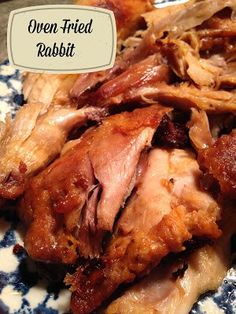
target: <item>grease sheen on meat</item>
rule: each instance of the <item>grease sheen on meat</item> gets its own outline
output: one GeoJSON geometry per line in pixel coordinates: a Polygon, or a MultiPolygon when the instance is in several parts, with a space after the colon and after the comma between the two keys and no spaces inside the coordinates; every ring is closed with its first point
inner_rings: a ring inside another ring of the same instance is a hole
{"type": "Polygon", "coordinates": [[[43,103],[32,103],[26,105],[18,111],[16,117],[11,121],[7,120],[6,124],[2,126],[2,135],[0,139],[1,148],[0,155],[0,197],[10,199],[14,199],[18,197],[23,193],[27,179],[31,176],[43,169],[59,154],[66,140],[69,131],[75,126],[79,127],[88,121],[89,117],[98,117],[102,115],[102,111],[90,107],[78,110],[71,108],[55,106],[49,109],[43,103]]]}
{"type": "Polygon", "coordinates": [[[85,132],[78,144],[53,163],[37,176],[31,179],[23,199],[20,212],[21,216],[26,222],[29,228],[25,240],[25,245],[30,255],[36,259],[51,261],[74,262],[77,256],[77,249],[82,256],[97,256],[101,250],[101,241],[106,231],[111,232],[116,215],[135,185],[138,174],[138,164],[142,152],[151,145],[152,137],[162,118],[171,109],[158,105],[154,105],[147,108],[137,109],[132,112],[126,112],[104,119],[98,128],[92,128],[85,132]]]}
{"type": "Polygon", "coordinates": [[[137,276],[141,276],[147,273],[154,267],[170,252],[179,252],[185,250],[184,243],[194,236],[217,238],[221,234],[216,222],[220,217],[220,208],[214,199],[206,192],[200,190],[199,183],[201,173],[194,155],[190,152],[182,150],[174,150],[154,149],[149,153],[147,169],[143,176],[140,184],[125,208],[118,222],[114,235],[101,260],[101,268],[88,272],[84,269],[79,268],[75,274],[67,276],[66,283],[72,285],[72,299],[71,308],[73,313],[89,313],[95,309],[123,283],[132,282],[137,276]]]}
{"type": "Polygon", "coordinates": [[[231,263],[231,236],[235,233],[236,219],[236,215],[235,206],[231,203],[224,202],[223,207],[221,226],[223,233],[221,237],[215,241],[214,245],[206,245],[202,247],[196,248],[194,244],[189,246],[190,251],[185,252],[173,256],[169,256],[156,268],[146,277],[139,282],[130,287],[117,299],[111,303],[104,312],[107,314],[121,314],[125,313],[132,314],[174,314],[179,313],[184,314],[188,314],[193,305],[201,294],[217,289],[224,277],[231,263]]]}
{"type": "Polygon", "coordinates": [[[206,173],[216,179],[219,183],[222,193],[231,198],[236,198],[236,130],[234,130],[228,135],[224,135],[219,138],[213,145],[204,150],[200,150],[198,159],[201,167],[206,173]]]}

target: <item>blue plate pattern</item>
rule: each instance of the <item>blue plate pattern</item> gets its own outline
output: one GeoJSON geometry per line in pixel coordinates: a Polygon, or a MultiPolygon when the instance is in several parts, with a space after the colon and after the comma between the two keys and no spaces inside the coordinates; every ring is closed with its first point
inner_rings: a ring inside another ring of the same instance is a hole
{"type": "Polygon", "coordinates": [[[19,71],[14,68],[10,66],[8,61],[6,61],[1,65],[0,70],[0,121],[5,119],[5,114],[10,113],[14,116],[19,107],[23,104],[23,97],[21,89],[22,88],[21,83],[21,76],[19,71]]]}

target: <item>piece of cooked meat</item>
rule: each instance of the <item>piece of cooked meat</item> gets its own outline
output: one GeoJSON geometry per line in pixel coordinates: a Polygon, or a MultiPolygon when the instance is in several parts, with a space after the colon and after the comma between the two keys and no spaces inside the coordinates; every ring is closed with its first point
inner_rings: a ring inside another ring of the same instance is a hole
{"type": "Polygon", "coordinates": [[[87,268],[78,268],[75,274],[66,276],[65,282],[71,285],[72,295],[71,307],[72,313],[89,313],[95,309],[123,283],[132,282],[136,277],[146,274],[162,260],[169,252],[182,252],[185,248],[185,242],[193,237],[218,238],[221,233],[216,223],[220,216],[220,207],[210,195],[199,188],[199,180],[202,174],[193,153],[188,151],[180,150],[153,149],[149,155],[147,169],[142,178],[136,192],[132,195],[117,224],[113,237],[99,263],[100,267],[93,269],[89,264],[87,268]]]}
{"type": "Polygon", "coordinates": [[[211,17],[211,18],[205,21],[195,29],[197,29],[197,35],[201,38],[208,37],[212,38],[229,37],[235,37],[236,35],[236,25],[233,14],[232,10],[235,10],[235,5],[234,1],[230,1],[232,5],[234,2],[232,9],[227,5],[227,1],[226,0],[226,5],[224,9],[222,11],[222,9],[211,17]]]}
{"type": "Polygon", "coordinates": [[[236,93],[219,90],[217,91],[205,88],[201,89],[196,88],[192,85],[182,83],[182,84],[175,86],[168,86],[164,84],[162,86],[158,86],[157,90],[158,98],[164,102],[167,102],[185,109],[193,107],[204,110],[208,112],[236,112],[236,107],[235,103],[236,99],[236,93]]]}
{"type": "Polygon", "coordinates": [[[198,111],[197,109],[193,108],[192,109],[191,119],[188,124],[189,128],[189,136],[192,143],[194,147],[197,151],[203,149],[210,147],[214,142],[213,138],[211,134],[210,129],[208,118],[206,112],[202,110],[198,111]]]}
{"type": "Polygon", "coordinates": [[[139,28],[140,24],[143,20],[141,15],[144,13],[149,11],[153,9],[153,0],[135,0],[137,1],[129,0],[76,0],[75,3],[81,5],[87,5],[94,6],[107,9],[113,11],[116,20],[117,30],[117,36],[119,41],[126,38],[130,35],[134,33],[139,28]]]}
{"type": "MultiPolygon", "coordinates": [[[[189,131],[187,126],[186,125],[186,121],[182,121],[177,117],[173,114],[171,118],[167,115],[164,116],[155,134],[153,141],[153,146],[155,146],[167,148],[184,148],[189,147],[189,137],[188,133],[189,131]]],[[[187,116],[186,112],[185,114],[185,118],[187,116]]]]}
{"type": "Polygon", "coordinates": [[[207,86],[212,87],[216,86],[218,78],[223,71],[223,70],[220,66],[214,65],[209,59],[199,57],[199,52],[195,50],[187,43],[179,39],[175,39],[167,38],[167,39],[157,42],[157,45],[159,45],[163,58],[167,60],[167,64],[170,66],[177,76],[179,76],[183,81],[188,80],[192,81],[197,85],[201,87],[207,86]]]}
{"type": "Polygon", "coordinates": [[[165,314],[174,314],[179,313],[184,314],[188,314],[200,295],[208,291],[212,291],[218,288],[224,277],[229,266],[230,254],[229,245],[229,241],[226,243],[218,244],[213,247],[209,246],[204,247],[191,254],[189,257],[184,259],[184,265],[179,262],[180,272],[183,267],[187,267],[182,277],[174,279],[172,274],[176,271],[176,267],[178,267],[178,256],[176,256],[177,262],[168,263],[156,268],[149,276],[130,289],[122,296],[113,302],[108,307],[104,312],[107,314],[122,314],[126,313],[133,314],[154,314],[158,313],[165,314]]]}
{"type": "MultiPolygon", "coordinates": [[[[140,23],[143,21],[142,14],[149,11],[153,8],[151,0],[137,0],[134,2],[131,0],[77,0],[78,5],[80,2],[84,5],[92,5],[112,10],[116,18],[118,42],[119,47],[121,43],[121,40],[126,38],[130,35],[132,35],[135,31],[139,29],[140,23]]],[[[128,67],[131,62],[130,59],[132,59],[132,49],[124,49],[119,56],[118,54],[113,68],[109,69],[105,71],[100,71],[92,73],[87,73],[80,76],[75,83],[70,93],[71,99],[77,103],[80,102],[80,97],[85,93],[89,92],[94,89],[102,83],[107,81],[121,72],[128,67]]]]}
{"type": "Polygon", "coordinates": [[[206,176],[210,176],[217,180],[220,186],[222,193],[227,197],[235,199],[236,197],[236,130],[234,129],[231,133],[227,135],[223,135],[211,146],[199,152],[198,160],[202,170],[206,173],[206,176]]]}
{"type": "Polygon", "coordinates": [[[172,104],[175,107],[183,109],[190,109],[193,107],[207,112],[212,113],[236,112],[236,107],[235,103],[236,99],[236,93],[220,90],[214,90],[206,88],[200,89],[194,86],[187,83],[183,83],[175,85],[168,85],[164,83],[160,83],[155,86],[140,87],[139,90],[130,90],[124,97],[124,101],[131,101],[142,99],[148,103],[158,100],[164,103],[172,104]]]}
{"type": "Polygon", "coordinates": [[[67,75],[63,74],[41,74],[28,72],[23,75],[23,92],[25,100],[29,103],[43,103],[49,106],[53,103],[55,105],[67,105],[71,106],[72,103],[69,97],[69,92],[72,87],[78,76],[74,74],[67,75]]]}
{"type": "Polygon", "coordinates": [[[219,78],[219,83],[221,88],[235,89],[236,87],[236,62],[229,62],[227,65],[226,69],[224,70],[222,74],[219,78]]]}
{"type": "MultiPolygon", "coordinates": [[[[142,37],[135,47],[123,49],[117,58],[114,66],[111,70],[86,75],[78,79],[71,91],[71,98],[80,106],[89,103],[93,105],[95,101],[100,106],[107,106],[129,102],[142,101],[148,103],[160,96],[160,101],[165,101],[169,94],[174,106],[177,94],[177,104],[182,103],[189,106],[194,106],[204,110],[213,111],[235,111],[235,92],[231,93],[216,89],[223,88],[233,88],[235,84],[235,70],[232,62],[227,64],[229,60],[225,57],[224,64],[218,64],[214,63],[209,53],[210,49],[205,49],[205,55],[201,56],[201,42],[204,38],[208,40],[211,24],[215,23],[217,27],[226,23],[228,28],[236,24],[232,18],[214,17],[216,13],[222,14],[222,9],[231,7],[230,11],[233,15],[235,9],[233,0],[226,1],[218,0],[213,3],[209,1],[194,1],[190,4],[178,6],[174,9],[158,9],[144,15],[147,22],[147,30],[142,32],[142,37]],[[192,82],[201,88],[190,86],[187,97],[185,96],[186,90],[182,90],[182,84],[180,94],[173,84],[168,91],[160,82],[171,83],[170,67],[181,80],[192,82]],[[155,72],[148,71],[148,65],[146,70],[141,67],[161,52],[163,57],[161,61],[158,56],[159,67],[154,67],[161,73],[155,78],[155,72]],[[203,101],[199,98],[198,93],[203,94],[203,101]],[[222,106],[221,97],[225,100],[222,106]],[[203,23],[203,28],[197,29],[203,23]],[[169,14],[167,19],[166,16],[168,10],[169,14]],[[205,38],[203,32],[207,33],[205,38]]],[[[219,37],[224,35],[229,41],[227,49],[223,50],[224,54],[228,53],[235,45],[231,31],[223,34],[219,33],[219,37]]]]}
{"type": "Polygon", "coordinates": [[[134,314],[154,314],[158,313],[167,314],[174,314],[179,313],[184,314],[188,314],[198,297],[203,293],[217,289],[229,268],[231,261],[231,237],[235,231],[236,225],[236,214],[235,207],[231,204],[223,204],[223,215],[221,223],[221,227],[223,232],[222,236],[217,240],[213,246],[208,245],[196,249],[190,245],[190,253],[186,252],[178,254],[174,256],[170,256],[164,261],[145,278],[139,283],[127,289],[121,297],[111,303],[106,310],[101,312],[107,314],[121,314],[125,313],[134,314]]]}
{"type": "Polygon", "coordinates": [[[85,97],[85,102],[91,104],[96,105],[100,107],[105,107],[110,105],[117,104],[115,99],[118,99],[124,94],[131,89],[135,89],[139,88],[144,85],[151,85],[155,83],[163,81],[167,83],[171,81],[171,72],[168,66],[164,64],[160,64],[160,57],[157,53],[146,58],[145,59],[130,66],[126,71],[105,83],[93,93],[91,93],[86,99],[85,97]]]}
{"type": "Polygon", "coordinates": [[[213,15],[227,7],[232,8],[232,11],[235,12],[235,0],[218,0],[214,1],[214,3],[210,0],[205,0],[201,1],[190,1],[184,5],[178,5],[169,10],[165,8],[161,9],[157,9],[145,14],[144,16],[148,23],[148,28],[146,32],[143,37],[143,39],[135,50],[134,55],[143,54],[147,47],[154,47],[156,40],[166,36],[166,34],[172,38],[177,38],[183,35],[183,33],[192,29],[200,25],[205,21],[209,20],[213,15]]]}
{"type": "Polygon", "coordinates": [[[11,121],[7,120],[4,130],[0,140],[1,145],[0,158],[0,197],[5,198],[14,199],[23,193],[25,187],[26,179],[46,167],[60,152],[66,140],[69,131],[76,126],[83,125],[92,116],[94,117],[103,114],[101,110],[89,108],[77,110],[72,108],[60,107],[55,106],[48,110],[44,109],[48,107],[41,103],[34,103],[23,106],[17,113],[15,119],[11,121]]]}
{"type": "MultiPolygon", "coordinates": [[[[78,79],[77,86],[81,81],[86,81],[88,89],[90,85],[88,81],[94,84],[98,83],[100,78],[99,74],[100,72],[80,75],[76,74],[40,74],[27,72],[24,76],[23,87],[23,92],[25,100],[29,103],[36,102],[41,102],[49,105],[53,103],[57,105],[73,105],[69,96],[70,90],[78,79]]],[[[136,0],[135,3],[131,0],[76,0],[75,3],[81,5],[96,6],[112,10],[116,18],[118,41],[124,39],[138,29],[143,19],[140,14],[150,11],[152,8],[152,0],[136,0]]]]}
{"type": "Polygon", "coordinates": [[[234,91],[215,90],[208,88],[204,88],[200,89],[188,83],[184,83],[169,85],[159,80],[153,83],[134,88],[127,89],[125,92],[115,97],[104,99],[104,101],[100,104],[105,107],[114,106],[126,103],[131,103],[140,102],[146,104],[151,104],[159,101],[167,105],[171,105],[175,108],[179,108],[187,111],[193,107],[211,113],[236,112],[236,92],[234,91]]]}
{"type": "Polygon", "coordinates": [[[124,112],[104,119],[99,127],[90,129],[84,134],[76,145],[37,176],[31,179],[22,201],[20,215],[29,227],[25,240],[25,246],[31,257],[41,260],[70,263],[74,262],[78,254],[85,256],[97,256],[101,250],[101,242],[105,232],[111,232],[117,214],[134,187],[140,168],[139,166],[142,152],[151,145],[152,138],[162,118],[171,108],[154,105],[147,108],[137,109],[132,112],[124,112]],[[70,240],[76,245],[67,245],[70,240]]]}

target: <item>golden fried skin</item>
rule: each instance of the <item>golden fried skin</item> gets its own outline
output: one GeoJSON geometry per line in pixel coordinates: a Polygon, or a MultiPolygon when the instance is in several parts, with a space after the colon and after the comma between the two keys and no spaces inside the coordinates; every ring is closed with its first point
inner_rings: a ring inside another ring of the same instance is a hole
{"type": "Polygon", "coordinates": [[[226,196],[235,199],[236,197],[236,130],[234,130],[228,135],[224,135],[219,138],[213,145],[208,148],[204,150],[200,151],[198,159],[200,165],[203,170],[208,174],[212,176],[218,181],[222,192],[226,196]]]}

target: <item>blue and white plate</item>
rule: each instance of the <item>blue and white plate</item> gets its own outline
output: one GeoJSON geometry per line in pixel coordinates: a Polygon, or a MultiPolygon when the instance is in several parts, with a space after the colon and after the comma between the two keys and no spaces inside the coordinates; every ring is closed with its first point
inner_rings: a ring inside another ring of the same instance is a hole
{"type": "MultiPolygon", "coordinates": [[[[55,278],[58,274],[52,273],[51,279],[45,280],[49,277],[50,270],[42,269],[42,265],[37,264],[30,260],[21,248],[23,244],[23,231],[14,211],[11,207],[0,211],[0,314],[56,314],[69,312],[70,292],[66,289],[60,286],[55,278]]],[[[230,269],[221,286],[216,293],[207,294],[201,298],[193,307],[191,314],[236,314],[236,272],[234,268],[230,269]]],[[[0,121],[3,121],[7,113],[14,114],[23,103],[23,97],[21,87],[21,76],[19,72],[10,66],[6,60],[0,67],[0,121]]],[[[174,0],[163,0],[158,2],[163,6],[174,2],[174,0]]],[[[187,2],[183,0],[181,2],[187,2]]]]}

